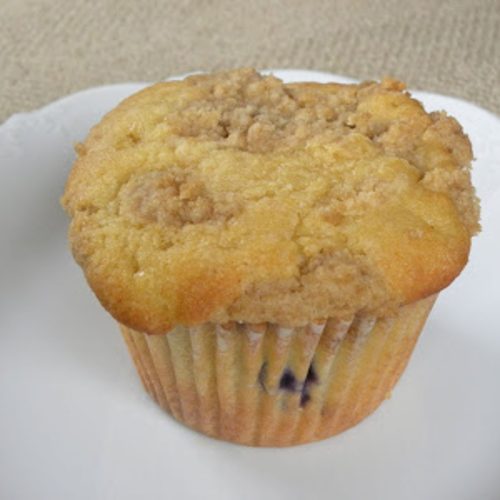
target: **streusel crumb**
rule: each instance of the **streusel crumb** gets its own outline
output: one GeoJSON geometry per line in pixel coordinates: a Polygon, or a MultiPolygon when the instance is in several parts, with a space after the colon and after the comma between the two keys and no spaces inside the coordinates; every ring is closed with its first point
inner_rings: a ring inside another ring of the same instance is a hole
{"type": "Polygon", "coordinates": [[[62,201],[71,216],[71,249],[101,302],[119,321],[135,329],[153,333],[164,332],[173,324],[237,321],[302,325],[318,318],[350,316],[357,313],[388,314],[398,306],[431,295],[451,283],[467,261],[471,236],[478,231],[479,206],[470,181],[471,146],[457,121],[442,112],[427,113],[404,89],[404,83],[389,79],[355,85],[303,83],[285,84],[273,76],[262,76],[250,68],[156,84],[127,99],[103,119],[77,149],[78,156],[62,201]]]}

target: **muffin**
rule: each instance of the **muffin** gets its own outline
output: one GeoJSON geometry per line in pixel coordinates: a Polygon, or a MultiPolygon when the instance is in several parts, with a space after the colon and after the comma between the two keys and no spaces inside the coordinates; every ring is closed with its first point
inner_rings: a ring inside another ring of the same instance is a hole
{"type": "Polygon", "coordinates": [[[146,391],[173,417],[204,434],[228,441],[257,446],[287,446],[322,439],[348,429],[372,412],[388,395],[404,369],[438,293],[455,279],[467,262],[472,235],[478,231],[479,206],[470,180],[471,144],[456,120],[442,112],[427,113],[404,89],[403,83],[390,79],[351,85],[307,83],[286,84],[273,76],[263,76],[252,69],[239,69],[156,84],[124,100],[92,129],[84,143],[77,146],[77,158],[67,182],[62,202],[71,219],[69,238],[73,254],[100,303],[117,320],[146,391]]]}

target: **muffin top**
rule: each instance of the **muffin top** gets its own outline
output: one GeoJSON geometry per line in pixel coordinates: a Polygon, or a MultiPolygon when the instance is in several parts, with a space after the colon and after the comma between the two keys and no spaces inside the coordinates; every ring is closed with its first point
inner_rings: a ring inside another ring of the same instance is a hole
{"type": "Polygon", "coordinates": [[[348,317],[354,314],[388,315],[398,306],[429,296],[447,286],[460,272],[468,258],[471,236],[478,231],[478,204],[470,179],[471,145],[457,121],[442,112],[426,113],[421,104],[404,91],[404,83],[389,79],[352,85],[305,83],[286,84],[272,76],[262,76],[252,69],[240,69],[156,84],[126,99],[93,128],[84,143],[76,146],[78,156],[67,183],[62,202],[71,217],[70,240],[73,253],[102,305],[120,322],[139,331],[162,334],[177,324],[237,321],[297,326],[331,317],[348,317]]]}

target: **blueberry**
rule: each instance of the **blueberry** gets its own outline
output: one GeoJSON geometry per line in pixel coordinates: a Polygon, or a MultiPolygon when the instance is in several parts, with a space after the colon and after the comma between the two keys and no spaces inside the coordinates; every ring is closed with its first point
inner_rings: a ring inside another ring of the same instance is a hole
{"type": "Polygon", "coordinates": [[[304,384],[306,385],[313,383],[317,383],[318,382],[318,378],[316,373],[312,364],[311,364],[308,370],[304,384]]]}
{"type": "Polygon", "coordinates": [[[301,390],[300,406],[303,407],[309,402],[311,398],[310,393],[310,385],[318,382],[318,378],[316,373],[312,364],[311,364],[309,368],[301,390]]]}
{"type": "Polygon", "coordinates": [[[280,380],[279,384],[279,388],[282,389],[289,391],[294,392],[296,391],[297,381],[292,371],[287,368],[283,373],[280,380]]]}
{"type": "MultiPolygon", "coordinates": [[[[311,400],[310,389],[311,384],[319,383],[318,377],[312,364],[311,364],[303,382],[298,381],[292,370],[289,368],[285,368],[284,372],[283,372],[279,382],[279,389],[298,394],[300,394],[300,406],[303,407],[311,400]]],[[[264,362],[261,367],[258,376],[258,382],[262,389],[267,392],[267,388],[265,383],[267,375],[267,362],[264,362]]]]}

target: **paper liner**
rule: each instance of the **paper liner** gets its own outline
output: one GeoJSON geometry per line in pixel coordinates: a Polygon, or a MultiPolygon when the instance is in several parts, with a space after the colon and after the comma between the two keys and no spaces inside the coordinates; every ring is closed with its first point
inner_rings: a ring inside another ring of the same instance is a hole
{"type": "Polygon", "coordinates": [[[357,316],[348,320],[333,319],[299,328],[286,328],[271,324],[254,325],[233,323],[224,325],[207,324],[190,328],[177,327],[165,335],[148,335],[120,326],[146,391],[168,412],[181,422],[207,435],[232,442],[255,446],[287,446],[319,440],[338,433],[354,425],[375,410],[388,395],[404,369],[436,296],[432,296],[401,308],[396,316],[385,318],[357,316]]]}

